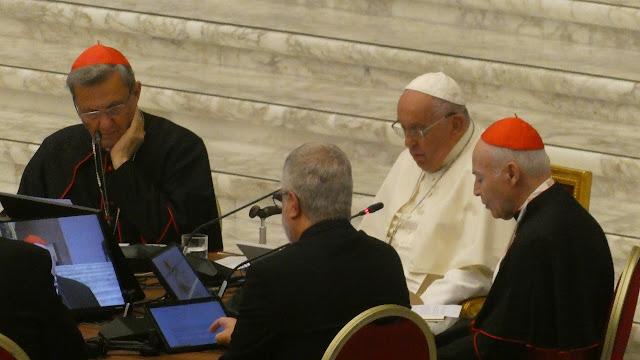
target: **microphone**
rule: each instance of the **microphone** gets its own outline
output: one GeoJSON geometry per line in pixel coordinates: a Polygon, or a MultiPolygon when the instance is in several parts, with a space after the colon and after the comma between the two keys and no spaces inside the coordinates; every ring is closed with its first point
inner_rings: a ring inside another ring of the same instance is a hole
{"type": "Polygon", "coordinates": [[[271,196],[281,189],[277,189],[269,193],[251,201],[223,215],[206,222],[196,227],[194,230],[187,234],[187,243],[190,242],[193,235],[205,229],[227,217],[241,210],[262,200],[271,196]]]}
{"type": "Polygon", "coordinates": [[[255,205],[250,209],[249,214],[249,218],[255,218],[256,216],[261,217],[259,218],[264,219],[271,216],[282,213],[282,209],[280,207],[276,206],[268,206],[264,208],[260,208],[260,206],[259,205],[255,205]]]}
{"type": "Polygon", "coordinates": [[[96,130],[93,137],[93,147],[94,161],[96,168],[96,176],[99,189],[103,198],[105,219],[110,227],[112,225],[111,220],[111,216],[110,207],[107,190],[105,172],[103,167],[103,163],[101,143],[101,134],[99,130],[96,130]]]}
{"type": "Polygon", "coordinates": [[[291,245],[291,243],[287,243],[271,250],[265,253],[250,259],[248,259],[240,263],[232,269],[227,276],[223,281],[219,289],[218,293],[218,297],[221,299],[225,292],[228,284],[231,279],[232,275],[239,269],[248,264],[264,258],[269,256],[291,245]]]}
{"type": "Polygon", "coordinates": [[[367,215],[375,212],[383,208],[384,204],[382,202],[378,202],[369,206],[356,214],[352,215],[350,219],[350,220],[360,216],[367,215]]]}

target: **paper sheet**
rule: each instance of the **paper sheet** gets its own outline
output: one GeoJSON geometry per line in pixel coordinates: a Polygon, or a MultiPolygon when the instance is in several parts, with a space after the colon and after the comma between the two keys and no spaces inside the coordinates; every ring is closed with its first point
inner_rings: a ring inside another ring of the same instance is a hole
{"type": "Polygon", "coordinates": [[[458,318],[462,307],[461,305],[426,305],[412,305],[412,310],[426,320],[444,320],[445,317],[458,318]]]}
{"type": "Polygon", "coordinates": [[[216,263],[231,269],[235,268],[237,266],[244,261],[248,259],[244,256],[229,256],[215,261],[216,263]]]}

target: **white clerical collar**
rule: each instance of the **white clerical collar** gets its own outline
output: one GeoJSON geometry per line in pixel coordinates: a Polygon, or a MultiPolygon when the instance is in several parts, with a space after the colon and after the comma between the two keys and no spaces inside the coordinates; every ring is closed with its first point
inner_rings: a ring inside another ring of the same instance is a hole
{"type": "Polygon", "coordinates": [[[441,168],[447,168],[449,164],[453,162],[460,154],[466,147],[470,141],[473,134],[475,130],[475,124],[473,120],[469,120],[469,125],[466,130],[463,136],[459,140],[446,157],[441,168]]]}

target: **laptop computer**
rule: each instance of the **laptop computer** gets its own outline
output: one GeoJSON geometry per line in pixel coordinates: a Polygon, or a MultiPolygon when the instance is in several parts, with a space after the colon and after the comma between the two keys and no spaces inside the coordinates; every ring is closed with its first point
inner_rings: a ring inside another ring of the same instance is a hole
{"type": "Polygon", "coordinates": [[[3,213],[6,217],[1,221],[11,221],[40,219],[93,214],[98,214],[100,210],[81,206],[73,205],[67,200],[43,198],[23,195],[0,192],[0,203],[3,208],[3,213]]]}
{"type": "Polygon", "coordinates": [[[210,297],[208,298],[196,299],[172,303],[152,304],[147,307],[147,313],[162,343],[165,352],[170,353],[188,352],[216,348],[215,335],[223,329],[219,329],[215,334],[209,331],[211,324],[219,318],[226,315],[223,305],[217,298],[210,297]]]}
{"type": "Polygon", "coordinates": [[[52,259],[54,276],[58,293],[67,307],[78,316],[97,314],[106,310],[112,311],[124,306],[125,302],[130,302],[144,298],[144,294],[132,274],[128,272],[124,259],[117,246],[105,234],[97,214],[69,216],[41,219],[6,222],[2,224],[4,236],[28,242],[48,250],[52,259]]]}

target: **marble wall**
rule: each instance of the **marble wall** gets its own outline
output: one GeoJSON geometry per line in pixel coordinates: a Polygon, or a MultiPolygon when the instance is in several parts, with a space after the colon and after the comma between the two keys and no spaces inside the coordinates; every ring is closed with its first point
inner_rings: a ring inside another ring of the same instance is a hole
{"type": "MultiPolygon", "coordinates": [[[[640,135],[640,5],[634,0],[565,1],[553,0],[319,0],[149,1],[115,0],[108,3],[96,0],[46,1],[0,0],[0,153],[0,191],[15,191],[25,164],[44,137],[59,128],[77,122],[64,82],[70,64],[80,51],[97,40],[120,49],[126,54],[144,85],[141,106],[147,110],[172,119],[203,137],[209,152],[212,172],[223,212],[277,188],[283,159],[292,148],[306,141],[325,141],[340,145],[350,156],[354,165],[354,211],[369,203],[403,145],[388,126],[395,118],[395,104],[405,84],[420,73],[443,70],[458,80],[468,97],[471,115],[481,126],[514,113],[532,122],[540,130],[554,163],[593,171],[591,211],[607,232],[618,274],[632,245],[640,245],[639,217],[640,135]]],[[[222,222],[226,248],[233,250],[236,241],[256,241],[258,224],[242,213],[222,222]]],[[[269,219],[269,238],[274,244],[286,241],[277,219],[269,219]]],[[[640,356],[638,324],[628,353],[640,356]]]]}

